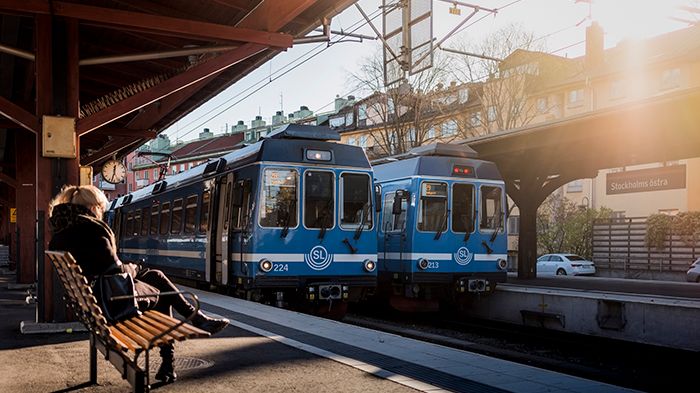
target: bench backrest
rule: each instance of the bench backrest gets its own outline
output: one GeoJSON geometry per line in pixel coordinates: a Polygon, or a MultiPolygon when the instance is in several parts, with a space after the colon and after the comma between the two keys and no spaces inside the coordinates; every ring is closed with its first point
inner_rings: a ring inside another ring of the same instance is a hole
{"type": "Polygon", "coordinates": [[[109,340],[110,336],[110,331],[107,320],[101,310],[89,284],[82,272],[82,270],[73,257],[69,252],[59,251],[47,251],[45,252],[51,261],[60,279],[66,293],[66,300],[68,304],[73,310],[75,314],[86,327],[90,331],[109,340]]]}

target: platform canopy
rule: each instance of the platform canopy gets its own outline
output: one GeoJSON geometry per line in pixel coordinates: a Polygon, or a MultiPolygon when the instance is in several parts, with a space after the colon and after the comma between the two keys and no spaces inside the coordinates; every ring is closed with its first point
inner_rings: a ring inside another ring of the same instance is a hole
{"type": "MultiPolygon", "coordinates": [[[[12,133],[7,130],[21,128],[41,135],[41,115],[46,114],[38,106],[52,107],[43,96],[55,96],[56,80],[68,76],[62,87],[68,97],[68,106],[77,99],[77,128],[80,164],[98,166],[113,155],[122,156],[156,135],[199,106],[278,54],[292,46],[295,38],[320,34],[313,31],[352,4],[355,0],[215,0],[211,1],[165,0],[91,0],[46,1],[42,0],[0,0],[0,160],[9,162],[3,173],[11,177],[10,163],[14,163],[12,133]],[[50,72],[44,73],[47,61],[52,64],[50,72]]],[[[74,111],[66,107],[67,116],[74,111]]]]}

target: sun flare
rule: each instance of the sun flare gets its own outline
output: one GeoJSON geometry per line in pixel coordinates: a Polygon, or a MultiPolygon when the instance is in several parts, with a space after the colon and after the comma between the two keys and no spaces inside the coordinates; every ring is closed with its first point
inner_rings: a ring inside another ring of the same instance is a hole
{"type": "MultiPolygon", "coordinates": [[[[675,17],[683,17],[683,11],[678,6],[692,5],[692,1],[684,0],[594,0],[592,7],[592,18],[599,22],[608,36],[616,40],[629,39],[641,39],[656,35],[666,27],[674,24],[680,27],[683,23],[673,19],[675,17]]],[[[683,19],[693,19],[686,16],[683,19]]]]}

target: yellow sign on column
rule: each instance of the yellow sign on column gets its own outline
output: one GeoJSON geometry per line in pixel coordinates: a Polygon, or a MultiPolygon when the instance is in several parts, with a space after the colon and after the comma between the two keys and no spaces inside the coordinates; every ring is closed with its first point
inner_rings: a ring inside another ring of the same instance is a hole
{"type": "Polygon", "coordinates": [[[17,209],[15,208],[10,208],[10,223],[16,223],[17,221],[17,209]]]}

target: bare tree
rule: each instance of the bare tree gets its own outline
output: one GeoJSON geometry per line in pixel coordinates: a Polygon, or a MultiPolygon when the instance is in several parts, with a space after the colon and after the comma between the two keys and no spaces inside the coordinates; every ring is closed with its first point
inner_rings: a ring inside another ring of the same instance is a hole
{"type": "Polygon", "coordinates": [[[349,74],[350,82],[357,89],[368,95],[360,104],[358,117],[366,120],[366,125],[370,130],[369,137],[377,148],[373,154],[377,156],[383,156],[403,153],[431,139],[431,130],[435,129],[443,112],[438,108],[441,104],[435,87],[445,84],[446,79],[450,74],[449,57],[436,54],[433,67],[410,77],[388,88],[384,85],[382,53],[379,51],[364,59],[359,72],[349,74]]]}
{"type": "Polygon", "coordinates": [[[544,41],[535,39],[532,33],[524,30],[520,25],[512,24],[495,32],[478,45],[472,46],[463,43],[458,47],[461,51],[480,55],[484,57],[461,55],[454,55],[454,61],[458,64],[453,70],[454,77],[462,83],[470,86],[470,93],[478,103],[471,110],[456,114],[455,120],[459,123],[459,130],[462,137],[466,138],[496,131],[520,127],[529,124],[538,114],[551,110],[557,103],[552,100],[535,99],[537,88],[567,60],[543,52],[545,45],[544,41]],[[495,61],[491,59],[500,59],[503,61],[495,61]]]}

